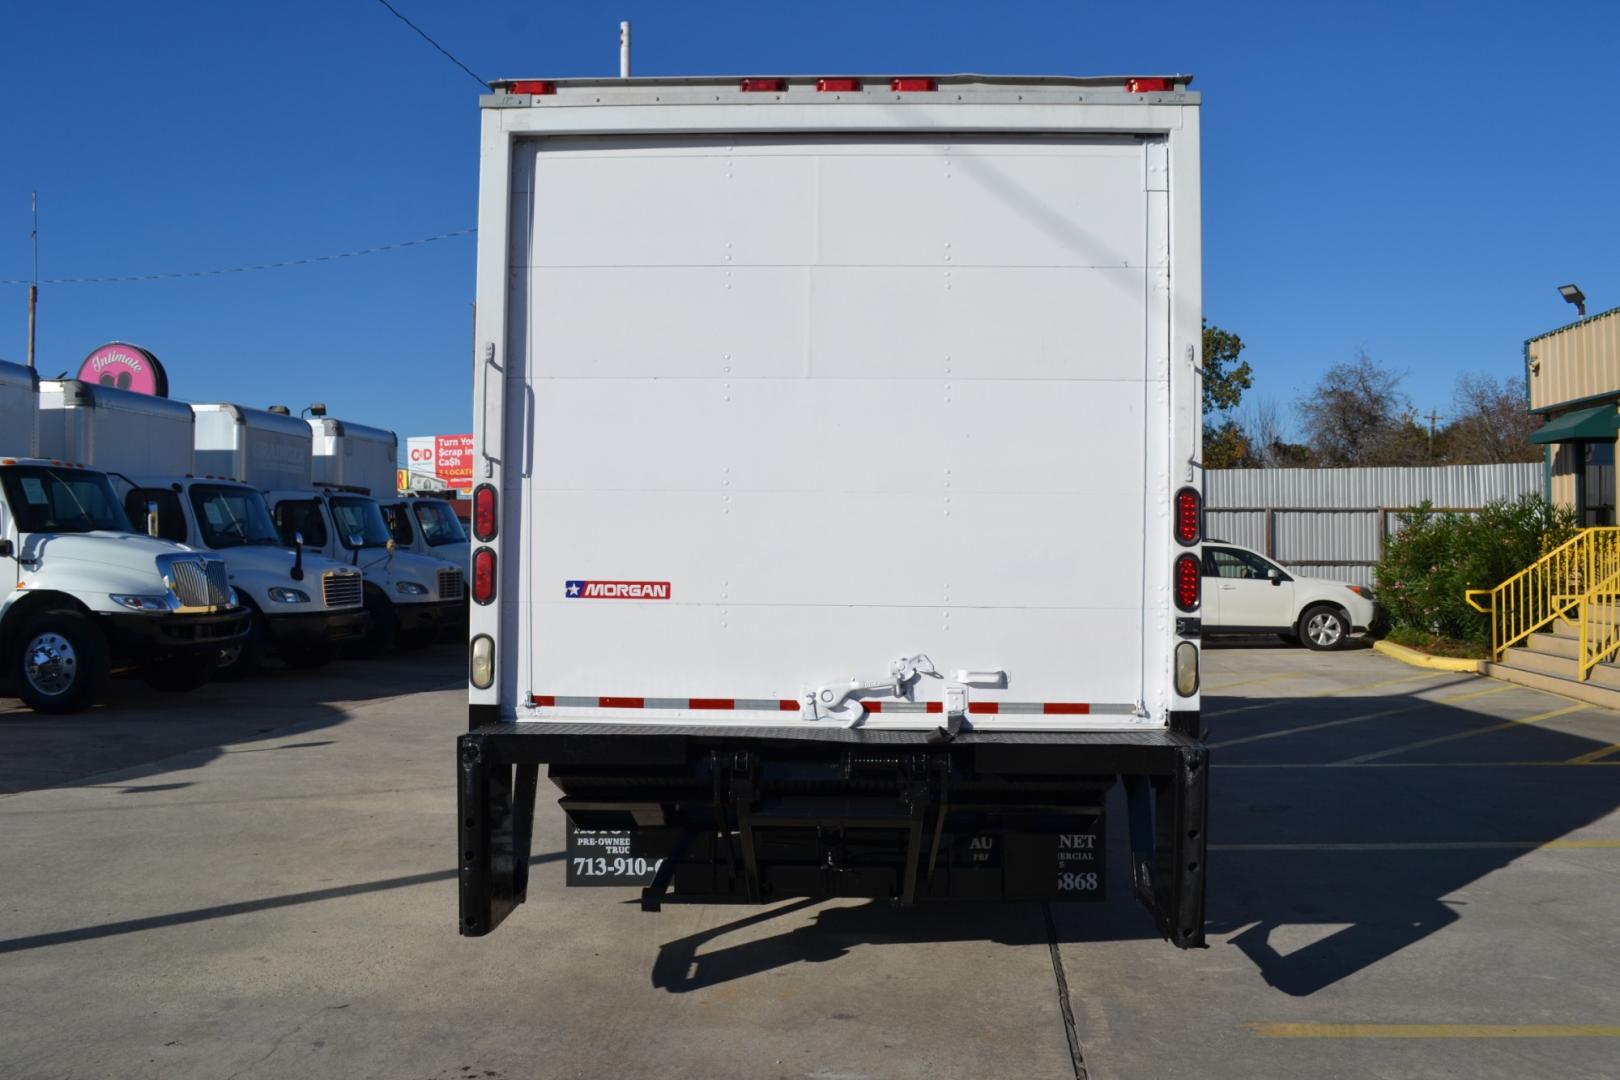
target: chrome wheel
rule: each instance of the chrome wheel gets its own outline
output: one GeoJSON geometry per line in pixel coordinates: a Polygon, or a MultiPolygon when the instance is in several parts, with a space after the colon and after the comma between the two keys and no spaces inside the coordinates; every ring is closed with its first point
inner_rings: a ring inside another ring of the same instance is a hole
{"type": "Polygon", "coordinates": [[[1319,648],[1326,649],[1331,648],[1338,644],[1344,633],[1343,623],[1338,616],[1330,612],[1323,611],[1316,614],[1309,619],[1306,626],[1306,636],[1319,648]]]}
{"type": "Polygon", "coordinates": [[[24,654],[23,674],[30,686],[41,695],[54,696],[62,694],[72,687],[78,675],[78,657],[72,644],[66,637],[55,632],[45,632],[30,640],[24,654]]]}

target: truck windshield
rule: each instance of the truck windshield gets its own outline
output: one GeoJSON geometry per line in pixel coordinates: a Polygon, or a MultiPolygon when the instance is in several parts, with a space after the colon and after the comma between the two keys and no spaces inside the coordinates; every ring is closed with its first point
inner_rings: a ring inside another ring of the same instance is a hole
{"type": "Polygon", "coordinates": [[[375,548],[386,547],[390,537],[379,506],[374,500],[364,497],[336,495],[329,499],[340,542],[346,547],[352,548],[350,541],[351,534],[358,534],[362,541],[359,546],[363,548],[375,548]]]}
{"type": "Polygon", "coordinates": [[[256,489],[197,485],[190,488],[190,498],[204,543],[210,548],[218,550],[242,546],[282,546],[262,495],[256,489]]]}
{"type": "Polygon", "coordinates": [[[87,470],[18,464],[0,471],[7,502],[21,532],[81,533],[95,531],[133,532],[130,525],[104,474],[87,470]]]}
{"type": "Polygon", "coordinates": [[[450,507],[442,502],[417,500],[407,504],[413,509],[426,543],[435,547],[450,544],[467,542],[467,537],[459,521],[450,507]]]}

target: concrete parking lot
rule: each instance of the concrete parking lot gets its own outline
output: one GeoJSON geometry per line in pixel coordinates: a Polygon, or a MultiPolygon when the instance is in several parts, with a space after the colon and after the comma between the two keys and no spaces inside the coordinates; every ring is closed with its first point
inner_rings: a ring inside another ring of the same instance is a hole
{"type": "Polygon", "coordinates": [[[1620,936],[1613,930],[1620,862],[1620,714],[1472,676],[1412,670],[1363,649],[1331,654],[1240,642],[1206,651],[1205,707],[1214,757],[1208,950],[1180,953],[1154,937],[1146,914],[1126,895],[1121,812],[1113,815],[1112,899],[1106,906],[1017,904],[901,911],[868,902],[788,903],[762,908],[669,903],[659,915],[641,913],[630,890],[563,890],[561,815],[542,806],[529,903],[486,939],[456,937],[452,736],[464,725],[462,650],[453,646],[315,673],[269,670],[251,682],[171,698],[130,683],[86,717],[39,718],[0,699],[0,1069],[5,1078],[532,1077],[1100,1077],[1612,1077],[1620,1074],[1620,936]]]}

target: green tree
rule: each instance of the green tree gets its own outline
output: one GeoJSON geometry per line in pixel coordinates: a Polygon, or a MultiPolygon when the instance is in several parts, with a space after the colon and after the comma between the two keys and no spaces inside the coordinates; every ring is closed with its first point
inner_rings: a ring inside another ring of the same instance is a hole
{"type": "Polygon", "coordinates": [[[1251,445],[1249,435],[1237,421],[1229,418],[1218,425],[1206,425],[1203,442],[1203,464],[1208,469],[1249,468],[1260,467],[1262,463],[1255,454],[1251,445]]]}
{"type": "Polygon", "coordinates": [[[1202,326],[1203,378],[1203,410],[1206,417],[1215,412],[1228,412],[1238,406],[1244,391],[1252,387],[1252,370],[1249,362],[1239,362],[1239,356],[1244,346],[1238,335],[1208,324],[1206,319],[1202,326]]]}

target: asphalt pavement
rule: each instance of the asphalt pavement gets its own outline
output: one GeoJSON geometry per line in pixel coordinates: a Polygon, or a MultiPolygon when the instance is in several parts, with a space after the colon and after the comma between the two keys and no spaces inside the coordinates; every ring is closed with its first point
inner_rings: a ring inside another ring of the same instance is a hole
{"type": "Polygon", "coordinates": [[[462,650],[452,646],[313,673],[270,669],[247,683],[177,697],[120,684],[110,704],[80,717],[42,719],[0,700],[0,1077],[320,1078],[725,1077],[883,1078],[1616,1077],[1620,1068],[1620,943],[1612,928],[1620,866],[1620,714],[1474,676],[1413,670],[1365,650],[1320,655],[1265,642],[1207,650],[1204,705],[1213,751],[1208,949],[1183,953],[1162,942],[1124,887],[1122,813],[1112,814],[1111,899],[1105,905],[1004,904],[903,910],[863,901],[738,906],[677,903],[643,914],[631,889],[563,889],[562,816],[543,798],[528,903],[482,940],[456,936],[453,738],[465,723],[462,650]]]}

